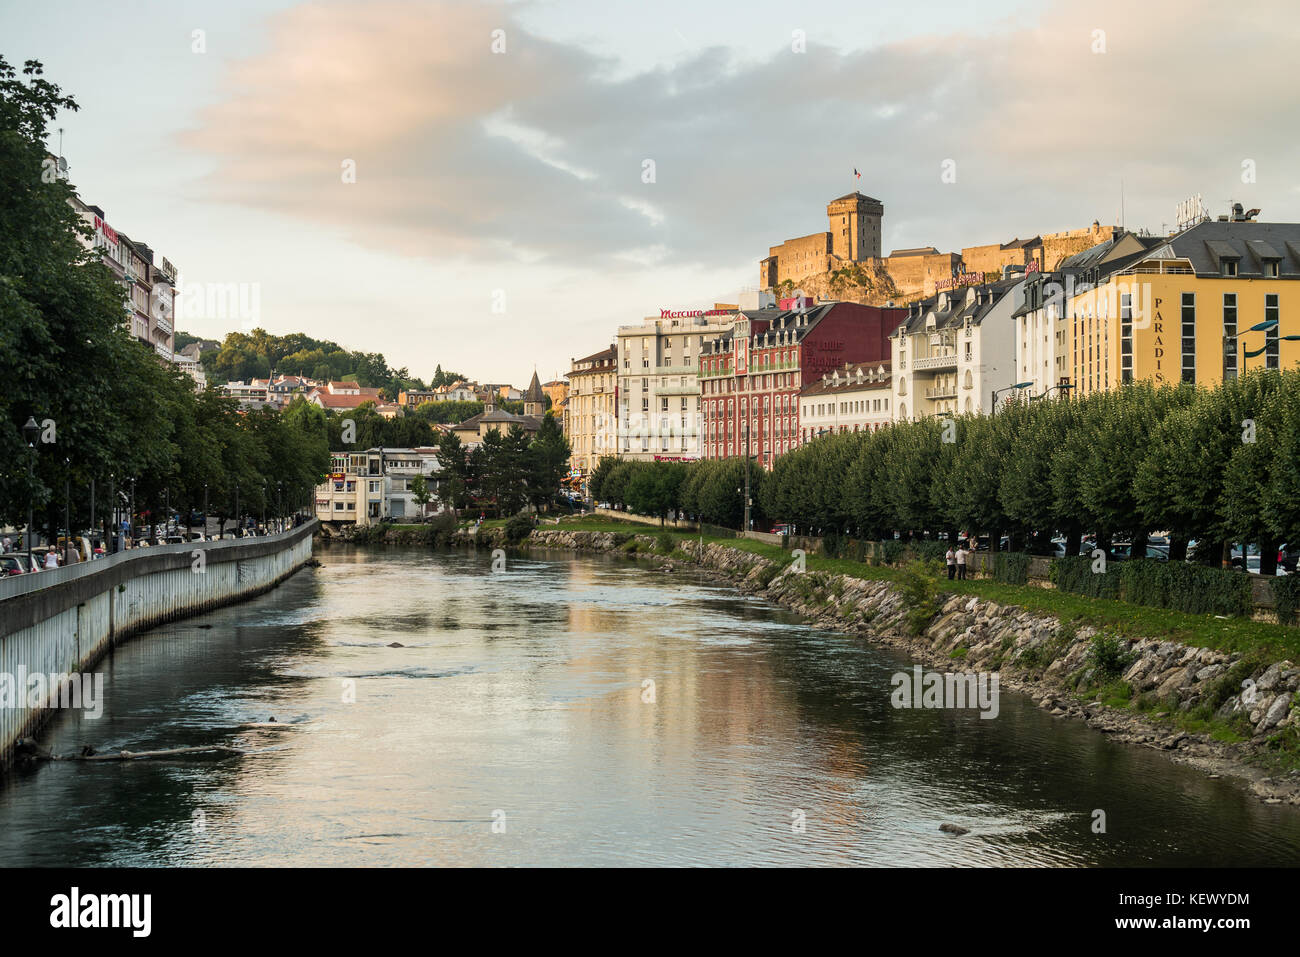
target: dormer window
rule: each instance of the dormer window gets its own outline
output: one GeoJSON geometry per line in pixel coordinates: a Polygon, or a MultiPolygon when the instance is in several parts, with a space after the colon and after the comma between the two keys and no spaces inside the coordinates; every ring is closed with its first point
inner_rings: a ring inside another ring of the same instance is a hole
{"type": "Polygon", "coordinates": [[[1238,274],[1238,262],[1234,259],[1224,259],[1221,264],[1222,270],[1223,277],[1236,277],[1238,274]]]}
{"type": "Polygon", "coordinates": [[[1279,278],[1279,262],[1275,260],[1265,262],[1264,267],[1264,276],[1270,278],[1279,278]]]}

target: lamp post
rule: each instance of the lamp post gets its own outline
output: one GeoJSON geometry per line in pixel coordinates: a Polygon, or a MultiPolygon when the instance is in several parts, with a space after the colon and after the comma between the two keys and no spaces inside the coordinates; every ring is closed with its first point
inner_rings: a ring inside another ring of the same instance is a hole
{"type": "Polygon", "coordinates": [[[209,486],[207,482],[204,482],[203,487],[202,540],[206,541],[208,537],[208,519],[209,497],[209,486]]]}
{"type": "MultiPolygon", "coordinates": [[[[1228,364],[1229,358],[1236,358],[1240,339],[1246,333],[1240,333],[1234,336],[1224,335],[1223,340],[1224,349],[1223,362],[1223,382],[1228,380],[1228,364]]],[[[1246,332],[1266,331],[1277,327],[1279,323],[1277,319],[1268,319],[1252,325],[1246,332]]],[[[1264,346],[1256,350],[1243,350],[1243,358],[1254,358],[1266,352],[1269,345],[1267,337],[1264,346]]],[[[1277,336],[1277,341],[1300,341],[1300,335],[1294,335],[1277,336]]],[[[1241,370],[1239,364],[1233,363],[1238,366],[1234,371],[1239,375],[1241,370]]]]}
{"type": "Polygon", "coordinates": [[[236,522],[235,537],[242,537],[242,525],[240,516],[239,497],[239,486],[236,482],[235,489],[235,518],[236,522]]]}
{"type": "Polygon", "coordinates": [[[106,553],[110,554],[118,552],[117,546],[119,535],[117,497],[115,482],[115,473],[110,473],[110,481],[109,496],[110,502],[109,531],[109,537],[106,542],[106,553]]]}
{"type": "Polygon", "coordinates": [[[263,482],[261,488],[261,519],[262,533],[265,534],[266,530],[266,506],[267,492],[265,482],[263,482]]]}
{"type": "Polygon", "coordinates": [[[23,426],[23,433],[29,447],[28,466],[29,483],[28,492],[28,509],[25,536],[27,547],[27,566],[24,571],[31,571],[32,528],[34,517],[34,463],[36,455],[36,439],[41,429],[32,415],[23,426]]]}
{"type": "Polygon", "coordinates": [[[1067,393],[1075,387],[1072,383],[1062,383],[1050,387],[1043,392],[1037,395],[1031,395],[1029,401],[1036,401],[1047,398],[1053,391],[1060,390],[1067,393]]]}
{"type": "Polygon", "coordinates": [[[1033,382],[1022,382],[1000,389],[996,389],[992,390],[992,405],[990,411],[990,415],[996,415],[997,403],[998,395],[1013,391],[1032,387],[1033,382]]]}
{"type": "Polygon", "coordinates": [[[129,538],[130,536],[133,548],[136,545],[134,523],[136,515],[135,497],[136,487],[136,481],[133,477],[131,484],[130,507],[130,514],[128,520],[129,538]]]}
{"type": "Polygon", "coordinates": [[[277,487],[277,531],[282,530],[283,504],[283,482],[278,482],[277,487]]]}
{"type": "Polygon", "coordinates": [[[70,520],[70,457],[65,457],[65,529],[66,535],[65,564],[71,561],[70,557],[73,547],[73,539],[70,520]]]}

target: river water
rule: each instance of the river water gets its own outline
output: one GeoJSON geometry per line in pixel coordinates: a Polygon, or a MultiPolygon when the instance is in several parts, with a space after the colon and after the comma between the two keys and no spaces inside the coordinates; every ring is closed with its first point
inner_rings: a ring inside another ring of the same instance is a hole
{"type": "Polygon", "coordinates": [[[137,636],[103,662],[107,702],[99,720],[69,711],[47,725],[41,741],[58,753],[223,744],[251,749],[243,756],[128,762],[50,762],[0,781],[0,865],[1048,865],[1294,865],[1300,858],[1300,811],[1263,805],[1240,788],[1045,713],[1005,691],[995,720],[972,711],[894,709],[889,677],[912,662],[859,640],[810,628],[782,609],[703,580],[694,569],[666,573],[614,556],[529,554],[493,573],[487,552],[334,548],[317,551],[323,567],[303,570],[270,594],[137,636]],[[971,829],[964,837],[939,833],[945,821],[971,829]],[[1105,833],[1093,833],[1097,810],[1105,814],[1105,833]]]}

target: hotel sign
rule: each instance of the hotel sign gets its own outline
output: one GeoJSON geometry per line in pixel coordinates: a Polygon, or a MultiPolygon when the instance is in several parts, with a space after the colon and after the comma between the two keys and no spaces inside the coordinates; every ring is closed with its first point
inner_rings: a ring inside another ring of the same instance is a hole
{"type": "Polygon", "coordinates": [[[111,243],[116,244],[119,242],[118,234],[104,221],[98,216],[94,216],[94,226],[96,230],[101,232],[111,243]]]}
{"type": "Polygon", "coordinates": [[[709,316],[730,315],[734,314],[734,310],[726,309],[722,309],[683,311],[673,311],[662,309],[660,311],[660,318],[669,318],[671,319],[705,317],[709,316]]]}
{"type": "Polygon", "coordinates": [[[984,283],[984,273],[972,273],[968,272],[953,277],[949,279],[939,280],[935,282],[935,290],[941,290],[961,286],[984,283]]]}

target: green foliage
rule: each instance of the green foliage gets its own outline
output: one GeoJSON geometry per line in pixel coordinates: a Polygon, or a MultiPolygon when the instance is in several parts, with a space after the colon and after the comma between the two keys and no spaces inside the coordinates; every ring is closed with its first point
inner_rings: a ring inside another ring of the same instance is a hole
{"type": "Polygon", "coordinates": [[[1213,568],[1180,562],[1161,562],[1145,559],[1109,563],[1104,573],[1092,571],[1094,560],[1088,556],[1068,556],[1052,561],[1049,576],[1058,589],[1095,597],[1113,598],[1150,607],[1165,608],[1195,614],[1211,614],[1249,617],[1253,609],[1250,577],[1238,571],[1213,568]]]}
{"type": "Polygon", "coordinates": [[[511,544],[519,544],[529,537],[533,528],[533,521],[528,515],[515,515],[509,519],[504,527],[504,531],[507,541],[511,544]]]}
{"type": "Polygon", "coordinates": [[[1089,645],[1086,662],[1093,668],[1097,683],[1104,683],[1104,679],[1118,678],[1135,661],[1135,654],[1126,650],[1124,640],[1117,635],[1104,633],[1094,636],[1089,645]]]}
{"type": "Polygon", "coordinates": [[[1300,610],[1300,573],[1271,578],[1270,587],[1278,621],[1283,624],[1295,624],[1300,610]]]}
{"type": "Polygon", "coordinates": [[[1119,575],[1115,572],[1113,564],[1108,565],[1106,572],[1093,572],[1094,559],[1089,556],[1065,556],[1052,560],[1049,570],[1049,579],[1057,589],[1091,597],[1118,599],[1119,595],[1119,575]]]}
{"type": "Polygon", "coordinates": [[[917,561],[906,566],[899,575],[898,586],[907,610],[905,619],[908,630],[913,636],[920,635],[939,610],[937,579],[940,567],[937,562],[917,561]]]}
{"type": "Polygon", "coordinates": [[[95,482],[95,514],[98,521],[110,513],[110,482],[117,493],[131,489],[140,515],[162,515],[165,503],[181,514],[202,507],[206,488],[210,514],[233,516],[237,497],[241,513],[287,513],[307,503],[329,464],[324,412],[296,403],[282,412],[241,412],[235,402],[210,393],[195,395],[191,379],[159,361],[156,354],[133,338],[123,323],[123,289],[100,258],[80,242],[88,231],[73,208],[71,187],[63,179],[43,176],[49,123],[61,110],[75,110],[77,105],[44,78],[40,64],[29,60],[20,73],[0,57],[0,374],[7,386],[0,394],[0,460],[9,464],[0,483],[0,524],[22,524],[30,498],[38,525],[62,526],[65,503],[75,528],[90,524],[90,483],[95,482]],[[29,416],[52,425],[51,439],[30,449],[20,430],[29,416]]]}
{"type": "Polygon", "coordinates": [[[1023,553],[998,552],[994,554],[993,571],[995,580],[1011,584],[1025,584],[1028,580],[1028,572],[1032,556],[1023,553]]]}

